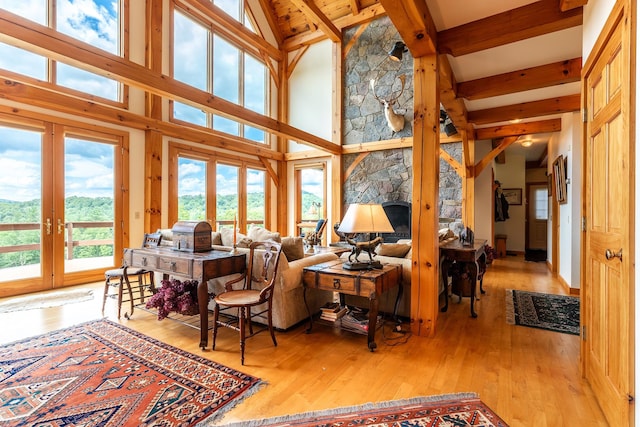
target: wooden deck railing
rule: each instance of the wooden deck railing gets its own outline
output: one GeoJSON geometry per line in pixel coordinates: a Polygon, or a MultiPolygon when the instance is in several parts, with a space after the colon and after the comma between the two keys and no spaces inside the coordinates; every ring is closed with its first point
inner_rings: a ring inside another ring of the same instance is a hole
{"type": "MultiPolygon", "coordinates": [[[[66,234],[66,239],[65,243],[67,254],[67,260],[73,259],[73,248],[79,246],[113,245],[114,241],[113,239],[74,240],[73,236],[74,230],[90,228],[104,228],[113,227],[113,221],[73,221],[64,223],[64,227],[66,234]]],[[[15,223],[11,224],[0,224],[0,232],[13,231],[21,231],[40,230],[43,225],[39,223],[15,223]]],[[[0,246],[0,253],[8,253],[35,250],[40,250],[40,243],[34,243],[32,244],[25,244],[6,246],[0,246]]],[[[56,226],[51,224],[51,232],[56,232],[56,226]]]]}

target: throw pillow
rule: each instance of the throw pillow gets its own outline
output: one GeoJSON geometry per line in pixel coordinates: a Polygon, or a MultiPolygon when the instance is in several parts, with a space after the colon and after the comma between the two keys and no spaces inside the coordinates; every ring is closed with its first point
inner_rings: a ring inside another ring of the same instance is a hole
{"type": "Polygon", "coordinates": [[[383,243],[376,247],[375,251],[377,255],[384,256],[399,258],[404,258],[411,248],[411,245],[406,244],[390,243],[383,243]]]}
{"type": "Polygon", "coordinates": [[[249,245],[252,243],[252,239],[251,239],[247,237],[243,237],[237,241],[236,247],[239,248],[249,248],[249,245]]]}
{"type": "Polygon", "coordinates": [[[281,237],[279,232],[272,232],[262,227],[252,226],[251,227],[246,235],[253,241],[273,241],[279,243],[281,242],[281,237]]]}
{"type": "MultiPolygon", "coordinates": [[[[233,229],[231,228],[222,228],[220,231],[221,236],[222,246],[231,247],[233,246],[233,229]]],[[[245,235],[240,233],[237,233],[236,238],[236,244],[242,239],[248,236],[245,235]]]]}
{"type": "Polygon", "coordinates": [[[304,257],[303,237],[283,237],[281,243],[282,251],[285,255],[288,261],[291,262],[304,257]]]}
{"type": "Polygon", "coordinates": [[[221,233],[219,232],[212,232],[212,245],[222,245],[222,240],[221,233]]]}

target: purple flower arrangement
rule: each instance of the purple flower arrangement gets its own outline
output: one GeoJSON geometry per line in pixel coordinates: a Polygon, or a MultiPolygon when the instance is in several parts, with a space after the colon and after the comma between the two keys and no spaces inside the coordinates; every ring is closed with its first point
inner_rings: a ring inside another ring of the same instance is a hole
{"type": "Polygon", "coordinates": [[[172,311],[184,315],[193,315],[198,313],[197,289],[198,281],[193,280],[189,280],[182,282],[176,279],[170,280],[163,280],[161,288],[147,301],[146,308],[156,308],[158,311],[158,320],[165,319],[172,311]]]}

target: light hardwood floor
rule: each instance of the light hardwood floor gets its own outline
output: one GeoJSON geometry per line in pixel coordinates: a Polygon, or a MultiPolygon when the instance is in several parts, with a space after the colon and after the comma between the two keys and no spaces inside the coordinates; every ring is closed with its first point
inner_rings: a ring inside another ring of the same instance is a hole
{"type": "MultiPolygon", "coordinates": [[[[566,295],[567,290],[551,276],[544,263],[524,262],[522,258],[510,256],[495,261],[488,269],[484,284],[486,293],[476,305],[478,319],[469,317],[469,301],[466,297],[459,305],[455,296],[447,313],[440,313],[436,338],[426,338],[397,334],[388,325],[377,336],[378,349],[373,353],[368,351],[365,337],[335,330],[326,326],[315,326],[312,334],[305,334],[305,325],[277,334],[278,346],[274,347],[267,332],[247,341],[245,365],[240,365],[238,334],[224,328],[219,334],[216,350],[200,351],[198,331],[171,320],[158,321],[152,314],[138,309],[131,320],[121,319],[122,324],[175,346],[262,379],[266,383],[259,391],[239,404],[222,418],[223,423],[417,396],[462,392],[477,392],[482,400],[512,426],[602,426],[607,425],[589,386],[581,377],[579,366],[580,337],[507,324],[505,320],[505,290],[510,288],[566,295]]],[[[96,298],[92,301],[46,309],[0,314],[0,344],[100,317],[102,284],[94,284],[96,298]]],[[[114,301],[109,301],[106,315],[117,321],[114,301]]]]}

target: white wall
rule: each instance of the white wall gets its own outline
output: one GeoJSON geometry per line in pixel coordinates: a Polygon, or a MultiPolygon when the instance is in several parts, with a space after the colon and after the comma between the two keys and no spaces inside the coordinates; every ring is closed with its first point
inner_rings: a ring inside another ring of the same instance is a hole
{"type": "Polygon", "coordinates": [[[582,172],[581,123],[579,113],[567,113],[562,115],[562,130],[551,141],[549,145],[549,153],[548,172],[552,173],[553,163],[560,154],[567,158],[567,167],[566,176],[570,179],[567,188],[567,203],[560,204],[558,218],[553,218],[553,224],[558,226],[558,273],[561,279],[572,288],[580,288],[580,251],[581,233],[580,229],[581,219],[581,180],[580,176],[582,172]]]}
{"type": "MultiPolygon", "coordinates": [[[[525,223],[526,205],[524,203],[520,205],[509,205],[508,213],[509,218],[504,221],[495,222],[494,229],[495,234],[503,234],[507,235],[507,251],[525,252],[525,223]]],[[[524,156],[520,155],[512,155],[505,153],[505,163],[499,164],[494,161],[493,165],[495,172],[495,180],[500,181],[502,189],[522,189],[524,201],[526,184],[526,161],[524,156]]]]}
{"type": "MultiPolygon", "coordinates": [[[[328,40],[313,45],[306,51],[296,66],[291,76],[289,86],[289,124],[295,127],[328,140],[332,140],[332,77],[334,73],[332,59],[332,42],[328,40]]],[[[290,143],[290,151],[308,150],[309,147],[295,143],[290,143]]]]}

